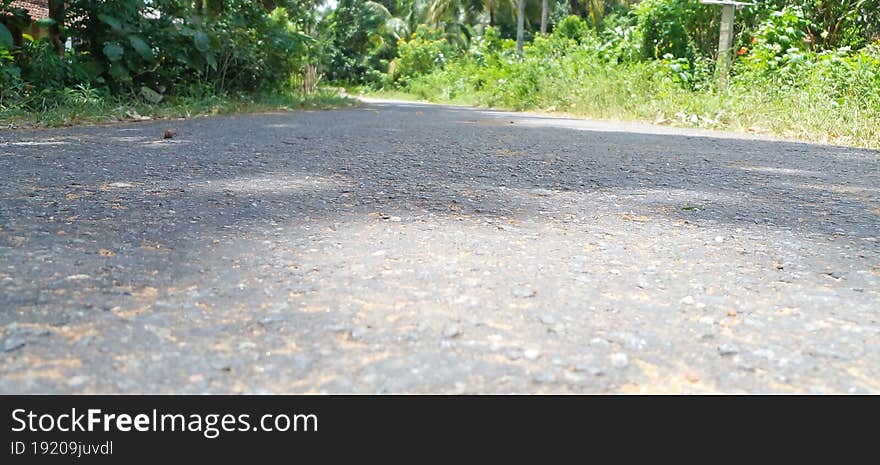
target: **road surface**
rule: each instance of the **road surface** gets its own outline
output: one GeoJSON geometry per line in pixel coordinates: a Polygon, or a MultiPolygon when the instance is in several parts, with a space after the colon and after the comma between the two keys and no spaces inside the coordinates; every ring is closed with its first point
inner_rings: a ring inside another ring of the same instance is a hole
{"type": "Polygon", "coordinates": [[[466,108],[372,101],[354,109],[205,118],[49,130],[0,132],[0,393],[622,393],[626,392],[879,393],[880,377],[880,152],[642,125],[589,122],[466,108]]]}

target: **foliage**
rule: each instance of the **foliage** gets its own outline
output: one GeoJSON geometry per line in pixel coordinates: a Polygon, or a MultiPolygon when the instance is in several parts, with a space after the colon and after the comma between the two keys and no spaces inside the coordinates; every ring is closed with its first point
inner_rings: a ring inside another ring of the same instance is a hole
{"type": "Polygon", "coordinates": [[[381,81],[389,63],[396,54],[396,40],[388,40],[389,28],[384,27],[388,21],[390,13],[384,6],[375,2],[366,2],[359,0],[339,0],[337,6],[322,23],[322,30],[325,53],[323,61],[328,77],[333,81],[354,83],[377,82],[381,81]]]}
{"type": "Polygon", "coordinates": [[[686,88],[692,90],[712,90],[712,81],[714,70],[714,61],[704,58],[686,59],[688,58],[675,58],[672,54],[667,54],[662,59],[657,61],[657,68],[660,72],[661,76],[686,88]]]}
{"type": "MultiPolygon", "coordinates": [[[[137,0],[103,1],[72,0],[66,3],[66,27],[61,31],[73,40],[73,48],[59,55],[48,35],[36,38],[23,33],[19,42],[11,45],[4,41],[0,72],[0,97],[6,105],[13,96],[17,106],[34,107],[54,98],[65,102],[64,90],[87,88],[106,94],[135,96],[155,103],[170,95],[197,95],[263,91],[282,88],[304,63],[312,39],[299,30],[302,14],[290,15],[287,9],[274,3],[299,4],[301,0],[286,2],[254,2],[243,0],[208,1],[195,3],[176,0],[137,0]]],[[[0,13],[13,11],[4,0],[0,13]]]]}
{"type": "Polygon", "coordinates": [[[22,90],[23,82],[21,78],[21,69],[14,62],[14,58],[8,49],[0,47],[0,106],[3,106],[5,101],[18,98],[22,90]]]}
{"type": "Polygon", "coordinates": [[[594,35],[592,30],[586,21],[585,21],[578,16],[570,15],[561,21],[555,28],[553,33],[557,37],[568,39],[578,42],[580,42],[594,35]]]}
{"type": "Polygon", "coordinates": [[[729,92],[719,93],[714,88],[714,59],[696,54],[690,57],[669,53],[655,60],[627,52],[639,37],[638,27],[625,20],[597,32],[586,20],[572,16],[560,22],[550,36],[535,38],[519,61],[512,52],[512,44],[490,29],[483,39],[477,39],[467,53],[448,62],[446,66],[403,83],[403,89],[424,99],[515,109],[545,109],[573,112],[604,118],[643,119],[700,127],[747,129],[810,139],[880,147],[880,44],[855,50],[848,47],[819,51],[811,51],[807,37],[811,24],[795,7],[767,17],[755,31],[753,48],[736,61],[729,92]]]}
{"type": "Polygon", "coordinates": [[[806,18],[802,10],[797,7],[787,7],[781,11],[772,12],[760,26],[751,40],[752,48],[743,61],[748,66],[755,69],[760,69],[771,72],[803,58],[803,53],[809,50],[808,31],[812,25],[806,18]]]}
{"type": "Polygon", "coordinates": [[[75,20],[71,28],[81,40],[79,49],[89,53],[88,64],[97,77],[117,88],[139,89],[145,86],[162,93],[171,88],[196,84],[208,84],[218,91],[259,90],[268,82],[282,82],[292,72],[295,65],[294,57],[302,54],[309,38],[295,29],[284,8],[277,8],[267,12],[261,3],[242,0],[228,0],[200,15],[195,12],[173,8],[174,3],[152,2],[148,3],[143,0],[129,0],[121,2],[74,1],[69,8],[75,20]]]}
{"type": "MultiPolygon", "coordinates": [[[[302,63],[298,58],[305,55],[307,47],[313,39],[298,31],[289,19],[287,9],[277,8],[268,13],[257,4],[246,0],[239,0],[238,8],[228,8],[212,22],[206,32],[211,45],[206,42],[205,52],[197,48],[197,52],[208,54],[207,66],[204,72],[205,78],[216,83],[222,91],[261,91],[284,84],[289,77],[302,63]],[[210,59],[211,53],[216,53],[216,67],[210,59]]],[[[198,31],[193,34],[193,42],[197,45],[198,31]]],[[[233,3],[227,0],[227,5],[233,3]]]]}
{"type": "Polygon", "coordinates": [[[408,40],[401,39],[398,43],[397,50],[398,56],[393,62],[389,70],[389,81],[395,84],[404,85],[413,78],[429,73],[444,66],[454,53],[453,49],[440,32],[425,25],[420,25],[408,40]]]}
{"type": "Polygon", "coordinates": [[[766,0],[760,3],[759,18],[765,17],[768,13],[794,7],[802,11],[805,18],[810,24],[808,32],[811,43],[821,49],[831,49],[848,46],[854,48],[863,47],[880,38],[880,0],[766,0]]]}
{"type": "Polygon", "coordinates": [[[717,11],[713,5],[702,4],[697,0],[643,0],[634,6],[633,13],[637,16],[642,39],[642,54],[648,58],[660,58],[669,53],[677,58],[693,58],[698,55],[710,55],[717,42],[717,33],[718,27],[716,21],[717,11]]]}
{"type": "Polygon", "coordinates": [[[600,35],[602,56],[607,61],[625,62],[638,60],[641,55],[642,32],[637,26],[635,16],[627,14],[612,14],[605,17],[600,35]]]}

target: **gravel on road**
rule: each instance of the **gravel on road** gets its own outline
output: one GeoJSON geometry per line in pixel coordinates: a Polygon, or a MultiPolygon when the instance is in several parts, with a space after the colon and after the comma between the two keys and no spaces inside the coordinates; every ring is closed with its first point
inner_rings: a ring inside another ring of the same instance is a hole
{"type": "Polygon", "coordinates": [[[0,131],[0,393],[523,393],[724,392],[879,393],[880,385],[880,152],[651,126],[583,121],[466,108],[393,102],[371,102],[354,109],[202,118],[62,129],[0,131]]]}

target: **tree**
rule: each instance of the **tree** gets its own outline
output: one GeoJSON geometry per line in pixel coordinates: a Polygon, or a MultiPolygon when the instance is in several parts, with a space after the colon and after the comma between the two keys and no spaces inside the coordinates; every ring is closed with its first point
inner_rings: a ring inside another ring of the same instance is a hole
{"type": "Polygon", "coordinates": [[[516,46],[517,53],[520,58],[522,58],[523,54],[524,30],[525,16],[525,0],[518,0],[517,11],[517,23],[516,46]]]}
{"type": "Polygon", "coordinates": [[[549,0],[542,0],[541,20],[540,27],[540,34],[547,34],[547,25],[549,10],[549,0]]]}
{"type": "Polygon", "coordinates": [[[497,24],[499,15],[506,10],[510,11],[515,9],[514,0],[434,0],[429,9],[430,21],[436,24],[445,16],[455,16],[469,22],[475,22],[479,16],[484,14],[488,16],[488,26],[494,26],[497,24]]]}
{"type": "Polygon", "coordinates": [[[49,29],[49,36],[56,53],[59,57],[63,57],[65,52],[65,44],[66,38],[62,35],[61,31],[65,21],[65,0],[48,0],[48,13],[52,23],[49,29]]]}

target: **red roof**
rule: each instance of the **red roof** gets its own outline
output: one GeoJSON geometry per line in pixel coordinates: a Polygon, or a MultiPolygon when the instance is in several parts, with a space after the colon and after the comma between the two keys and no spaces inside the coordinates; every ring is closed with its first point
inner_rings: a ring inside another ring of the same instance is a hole
{"type": "Polygon", "coordinates": [[[10,3],[12,7],[16,7],[23,8],[29,11],[29,13],[32,19],[39,19],[48,17],[48,0],[14,0],[10,3]]]}

